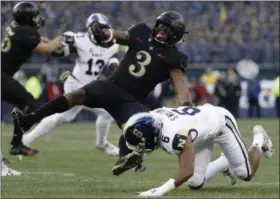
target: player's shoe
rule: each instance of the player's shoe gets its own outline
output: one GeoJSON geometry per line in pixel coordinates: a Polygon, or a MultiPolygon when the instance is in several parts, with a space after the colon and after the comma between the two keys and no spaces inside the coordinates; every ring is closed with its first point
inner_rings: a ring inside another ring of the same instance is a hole
{"type": "Polygon", "coordinates": [[[9,155],[19,156],[17,155],[30,156],[34,156],[38,154],[40,152],[36,149],[32,149],[22,144],[18,145],[13,145],[12,148],[11,148],[9,153],[11,154],[9,155]]]}
{"type": "Polygon", "coordinates": [[[114,167],[112,169],[113,175],[119,175],[126,171],[131,169],[137,166],[142,163],[142,156],[139,155],[133,152],[129,154],[120,158],[116,163],[114,167]]]}
{"type": "Polygon", "coordinates": [[[2,178],[4,176],[17,176],[21,175],[21,172],[19,172],[8,167],[2,162],[1,167],[1,174],[2,178]]]}
{"type": "Polygon", "coordinates": [[[16,107],[12,110],[12,118],[13,116],[14,125],[16,125],[23,133],[29,130],[32,126],[32,124],[29,124],[26,120],[23,113],[16,107]]]}
{"type": "Polygon", "coordinates": [[[109,155],[114,156],[120,155],[119,154],[119,148],[109,142],[108,142],[103,146],[98,146],[97,144],[96,148],[103,151],[109,155]]]}
{"type": "Polygon", "coordinates": [[[228,178],[229,181],[231,185],[235,185],[237,182],[237,178],[232,171],[228,168],[224,169],[226,170],[221,171],[222,174],[227,178],[228,178]]]}
{"type": "Polygon", "coordinates": [[[255,136],[257,134],[259,133],[263,134],[264,140],[262,148],[263,154],[266,158],[271,158],[273,154],[273,145],[271,140],[264,129],[263,126],[259,125],[255,125],[253,128],[253,132],[255,136]]]}

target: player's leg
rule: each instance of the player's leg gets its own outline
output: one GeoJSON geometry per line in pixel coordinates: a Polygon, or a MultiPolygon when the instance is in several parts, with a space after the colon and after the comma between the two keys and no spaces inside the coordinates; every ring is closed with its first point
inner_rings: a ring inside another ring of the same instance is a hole
{"type": "Polygon", "coordinates": [[[94,111],[97,115],[96,124],[96,148],[103,151],[109,155],[111,155],[115,156],[119,154],[119,148],[115,146],[107,140],[108,135],[113,118],[110,116],[108,112],[107,112],[103,109],[94,109],[94,111]]]}
{"type": "Polygon", "coordinates": [[[206,181],[206,173],[209,163],[211,160],[212,153],[214,148],[214,144],[211,142],[206,142],[206,143],[200,146],[196,146],[194,149],[195,157],[194,170],[194,174],[188,181],[188,185],[191,189],[196,190],[202,188],[206,181]]]}
{"type": "Polygon", "coordinates": [[[42,120],[41,121],[37,126],[28,133],[24,134],[23,137],[22,141],[26,146],[30,146],[34,141],[36,139],[44,135],[52,130],[56,127],[64,123],[70,122],[75,119],[76,115],[82,110],[83,106],[76,106],[63,113],[58,113],[47,117],[42,120]]]}
{"type": "MultiPolygon", "coordinates": [[[[121,135],[119,139],[119,160],[117,161],[112,169],[113,174],[115,175],[119,175],[126,171],[135,167],[136,167],[136,171],[143,171],[146,169],[145,168],[142,164],[142,157],[134,153],[127,147],[126,142],[124,135],[121,135]]],[[[115,119],[119,127],[122,129],[122,127],[129,118],[133,115],[140,112],[144,112],[144,108],[142,104],[134,100],[134,102],[126,103],[124,103],[116,107],[112,110],[108,111],[115,119]]]]}
{"type": "Polygon", "coordinates": [[[234,174],[229,168],[229,164],[227,159],[223,153],[222,153],[220,157],[213,161],[209,163],[208,168],[207,166],[206,177],[206,181],[209,182],[211,178],[215,175],[220,172],[226,177],[229,179],[231,185],[235,185],[237,181],[237,177],[234,174]]]}
{"type": "Polygon", "coordinates": [[[2,178],[4,176],[17,176],[21,175],[21,172],[14,170],[8,167],[4,162],[2,157],[2,153],[0,152],[1,169],[1,174],[2,178]]]}
{"type": "Polygon", "coordinates": [[[48,116],[56,113],[60,113],[64,112],[77,105],[84,105],[91,108],[103,108],[107,104],[112,102],[116,98],[110,98],[111,95],[117,92],[111,86],[113,82],[107,81],[103,81],[95,80],[81,88],[65,94],[45,104],[41,107],[30,114],[24,115],[19,110],[15,109],[13,110],[12,114],[16,123],[24,132],[29,130],[32,126],[34,124],[44,118],[48,116]]]}
{"type": "Polygon", "coordinates": [[[220,137],[216,138],[222,149],[229,163],[229,167],[238,178],[247,181],[251,180],[258,168],[260,163],[261,155],[263,154],[267,157],[271,157],[273,152],[273,148],[272,143],[270,139],[264,130],[262,126],[256,125],[253,130],[254,135],[252,144],[247,152],[247,150],[245,145],[241,137],[240,133],[238,129],[237,123],[232,115],[228,111],[224,111],[225,113],[226,124],[223,133],[220,137]]]}
{"type": "MultiPolygon", "coordinates": [[[[1,74],[2,82],[2,88],[1,92],[2,100],[4,100],[16,106],[25,112],[28,112],[35,109],[36,103],[35,99],[26,90],[22,85],[11,77],[7,75],[4,73],[1,74]]],[[[29,156],[34,155],[38,153],[38,151],[34,149],[34,150],[27,147],[23,145],[21,141],[23,133],[22,132],[17,125],[14,125],[14,128],[13,135],[11,143],[12,147],[10,150],[10,154],[13,155],[22,155],[29,156]]]]}

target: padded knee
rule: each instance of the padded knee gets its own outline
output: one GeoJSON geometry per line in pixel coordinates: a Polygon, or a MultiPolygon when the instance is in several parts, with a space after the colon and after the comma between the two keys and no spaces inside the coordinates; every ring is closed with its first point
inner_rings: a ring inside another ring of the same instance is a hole
{"type": "Polygon", "coordinates": [[[252,180],[251,179],[251,174],[250,169],[248,172],[248,169],[244,166],[240,166],[239,168],[233,169],[234,174],[240,179],[246,181],[252,180]]]}
{"type": "Polygon", "coordinates": [[[200,176],[196,174],[194,174],[188,181],[188,185],[190,189],[194,190],[198,190],[198,189],[202,188],[205,182],[205,177],[200,176]]]}

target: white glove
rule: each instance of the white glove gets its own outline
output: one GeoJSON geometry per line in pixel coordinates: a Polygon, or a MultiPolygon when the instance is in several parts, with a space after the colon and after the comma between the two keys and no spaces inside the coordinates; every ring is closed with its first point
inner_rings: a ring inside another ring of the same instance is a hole
{"type": "Polygon", "coordinates": [[[142,197],[152,197],[159,196],[163,196],[163,193],[161,191],[160,192],[158,188],[153,188],[149,190],[144,192],[139,192],[138,191],[137,196],[142,197]]]}

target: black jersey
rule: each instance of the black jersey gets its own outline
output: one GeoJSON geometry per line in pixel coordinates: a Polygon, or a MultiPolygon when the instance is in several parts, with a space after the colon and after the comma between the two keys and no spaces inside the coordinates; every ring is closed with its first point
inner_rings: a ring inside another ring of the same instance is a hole
{"type": "Polygon", "coordinates": [[[18,26],[12,23],[12,25],[7,28],[6,32],[6,36],[4,40],[2,41],[1,50],[1,66],[2,72],[4,72],[9,75],[13,76],[19,69],[23,63],[27,61],[27,60],[32,54],[33,49],[37,46],[40,41],[40,36],[35,27],[23,26],[18,26]]]}
{"type": "Polygon", "coordinates": [[[110,77],[115,83],[121,87],[127,92],[140,101],[144,100],[157,84],[170,78],[169,74],[171,69],[178,68],[184,72],[186,68],[187,64],[187,56],[184,54],[178,51],[176,47],[164,48],[158,48],[153,45],[152,36],[152,29],[144,23],[140,23],[135,25],[128,30],[130,39],[129,44],[129,48],[117,71],[110,77]]]}

